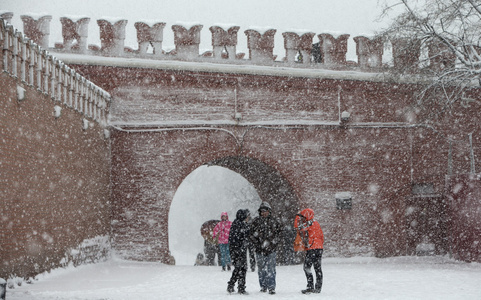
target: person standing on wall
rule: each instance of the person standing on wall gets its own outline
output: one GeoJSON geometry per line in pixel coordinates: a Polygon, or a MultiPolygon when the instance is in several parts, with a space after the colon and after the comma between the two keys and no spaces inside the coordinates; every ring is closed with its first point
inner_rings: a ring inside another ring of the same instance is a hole
{"type": "Polygon", "coordinates": [[[246,289],[247,258],[247,252],[250,243],[249,238],[249,226],[248,222],[250,218],[250,213],[248,209],[239,209],[236,214],[236,218],[232,224],[231,231],[229,237],[229,246],[234,268],[232,275],[228,283],[227,291],[230,293],[234,292],[235,283],[238,282],[238,294],[248,294],[245,289],[246,289]]]}
{"type": "Polygon", "coordinates": [[[270,294],[275,294],[276,282],[276,252],[280,237],[281,228],[279,222],[272,216],[271,207],[268,202],[262,202],[259,209],[259,216],[253,220],[250,231],[250,240],[255,249],[258,270],[259,282],[261,288],[261,292],[267,292],[268,289],[270,294]]]}
{"type": "Polygon", "coordinates": [[[323,280],[323,275],[321,265],[323,251],[324,235],[320,225],[317,221],[314,220],[314,211],[309,208],[303,210],[295,216],[294,226],[297,231],[296,242],[295,240],[294,247],[296,251],[301,247],[306,253],[303,267],[307,281],[307,288],[301,292],[304,294],[320,293],[322,288],[323,280]],[[316,276],[316,281],[315,286],[313,275],[311,269],[313,265],[316,276]]]}
{"type": "Polygon", "coordinates": [[[221,212],[221,221],[214,227],[213,234],[214,239],[218,238],[218,242],[220,251],[222,270],[225,271],[227,266],[227,270],[231,270],[231,261],[229,249],[229,240],[228,242],[231,226],[233,222],[229,221],[227,212],[221,212]]]}

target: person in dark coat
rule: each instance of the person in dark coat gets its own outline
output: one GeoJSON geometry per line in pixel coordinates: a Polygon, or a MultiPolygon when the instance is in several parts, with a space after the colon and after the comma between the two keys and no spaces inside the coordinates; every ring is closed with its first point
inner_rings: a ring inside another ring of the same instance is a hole
{"type": "Polygon", "coordinates": [[[246,290],[247,256],[247,251],[249,247],[249,227],[248,222],[250,218],[250,213],[248,209],[241,209],[237,211],[236,218],[232,224],[229,237],[229,243],[230,253],[234,268],[232,275],[228,283],[227,291],[230,293],[234,292],[235,283],[238,282],[238,293],[243,294],[247,294],[246,290]]]}
{"type": "Polygon", "coordinates": [[[259,209],[259,216],[253,220],[250,230],[250,240],[255,248],[258,269],[259,283],[261,288],[261,292],[267,292],[268,289],[270,294],[275,294],[276,280],[276,255],[277,247],[280,241],[281,228],[279,222],[272,216],[271,208],[268,202],[262,202],[259,209]]]}

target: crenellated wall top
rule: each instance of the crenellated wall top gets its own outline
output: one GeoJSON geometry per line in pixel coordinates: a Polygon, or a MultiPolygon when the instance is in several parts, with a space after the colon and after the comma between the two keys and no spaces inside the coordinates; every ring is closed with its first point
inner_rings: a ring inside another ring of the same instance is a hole
{"type": "MultiPolygon", "coordinates": [[[[52,52],[111,57],[220,63],[261,65],[340,70],[359,70],[365,72],[378,72],[392,62],[394,67],[412,73],[418,73],[421,53],[417,48],[408,47],[401,41],[389,41],[392,45],[393,58],[383,58],[386,42],[380,37],[363,35],[351,37],[351,34],[326,32],[317,33],[306,30],[291,30],[281,33],[284,40],[285,57],[279,58],[273,52],[276,34],[279,34],[275,28],[265,27],[249,27],[243,31],[247,42],[248,54],[237,52],[240,27],[234,24],[215,24],[208,27],[212,35],[212,50],[201,53],[199,47],[203,25],[199,23],[176,23],[171,25],[157,20],[139,20],[130,25],[129,21],[121,18],[103,17],[97,21],[100,37],[100,46],[93,44],[87,44],[88,28],[91,19],[86,16],[65,16],[60,18],[63,41],[50,48],[48,42],[52,17],[48,14],[40,15],[21,15],[24,26],[24,31],[27,36],[45,49],[52,52]],[[138,47],[134,49],[125,46],[126,26],[134,26],[136,30],[138,47]],[[168,51],[163,49],[164,31],[166,27],[171,29],[174,39],[175,49],[168,51]],[[357,61],[347,61],[348,42],[351,38],[355,42],[357,61]]],[[[9,23],[14,13],[0,12],[0,17],[9,23]]],[[[439,64],[446,64],[446,61],[433,60],[429,62],[432,68],[439,68],[439,64]]],[[[436,47],[428,50],[436,52],[436,47]]]]}
{"type": "MultiPolygon", "coordinates": [[[[57,105],[55,109],[55,117],[60,116],[61,104],[76,111],[85,117],[84,122],[84,130],[88,128],[91,120],[97,122],[103,127],[107,126],[111,98],[110,94],[82,76],[62,61],[57,58],[39,44],[17,30],[3,19],[4,14],[0,12],[0,44],[2,48],[0,54],[1,70],[19,81],[18,90],[24,90],[23,86],[27,85],[35,88],[40,92],[50,97],[57,105]]],[[[50,18],[43,16],[36,18],[29,16],[21,16],[26,23],[26,29],[33,35],[38,34],[39,41],[45,43],[45,37],[49,32],[46,25],[50,18]],[[36,22],[42,22],[42,26],[36,26],[36,22]]],[[[71,19],[61,21],[69,26],[67,28],[75,27],[78,35],[63,35],[68,38],[77,39],[85,35],[85,31],[81,30],[81,26],[75,26],[71,19]]],[[[85,18],[81,18],[76,22],[84,22],[85,18]]],[[[23,97],[19,96],[18,101],[23,101],[23,97]]]]}

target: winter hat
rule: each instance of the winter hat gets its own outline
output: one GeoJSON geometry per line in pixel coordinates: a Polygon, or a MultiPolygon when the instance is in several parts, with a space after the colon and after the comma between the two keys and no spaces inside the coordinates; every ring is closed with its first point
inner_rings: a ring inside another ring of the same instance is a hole
{"type": "Polygon", "coordinates": [[[250,215],[250,211],[247,209],[243,210],[245,211],[245,216],[244,220],[248,218],[250,215]]]}
{"type": "Polygon", "coordinates": [[[248,209],[240,209],[237,211],[236,218],[237,219],[238,219],[242,221],[243,221],[248,217],[250,216],[250,213],[248,209]]]}
{"type": "Polygon", "coordinates": [[[300,216],[301,214],[306,220],[307,221],[313,220],[314,218],[314,211],[312,209],[308,208],[305,209],[300,212],[300,216]]]}
{"type": "Polygon", "coordinates": [[[268,210],[269,212],[271,211],[271,207],[268,202],[262,202],[259,208],[259,212],[260,214],[261,210],[268,210]]]}

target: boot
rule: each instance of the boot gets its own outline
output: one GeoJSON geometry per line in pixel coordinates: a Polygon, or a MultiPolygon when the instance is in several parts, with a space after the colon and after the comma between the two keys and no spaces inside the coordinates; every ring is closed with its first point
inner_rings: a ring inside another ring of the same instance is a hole
{"type": "Polygon", "coordinates": [[[233,293],[234,291],[234,286],[230,284],[228,284],[227,291],[229,293],[233,293]]]}
{"type": "Polygon", "coordinates": [[[248,292],[246,292],[245,287],[246,286],[241,283],[242,284],[238,285],[238,293],[244,295],[248,295],[248,292]]]}
{"type": "Polygon", "coordinates": [[[224,266],[222,266],[222,271],[226,271],[226,267],[224,266]]]}
{"type": "Polygon", "coordinates": [[[301,291],[303,294],[309,294],[314,292],[314,288],[310,286],[309,285],[306,289],[301,291]]]}
{"type": "Polygon", "coordinates": [[[231,265],[229,265],[231,264],[227,265],[227,270],[230,271],[231,269],[231,265]]]}

